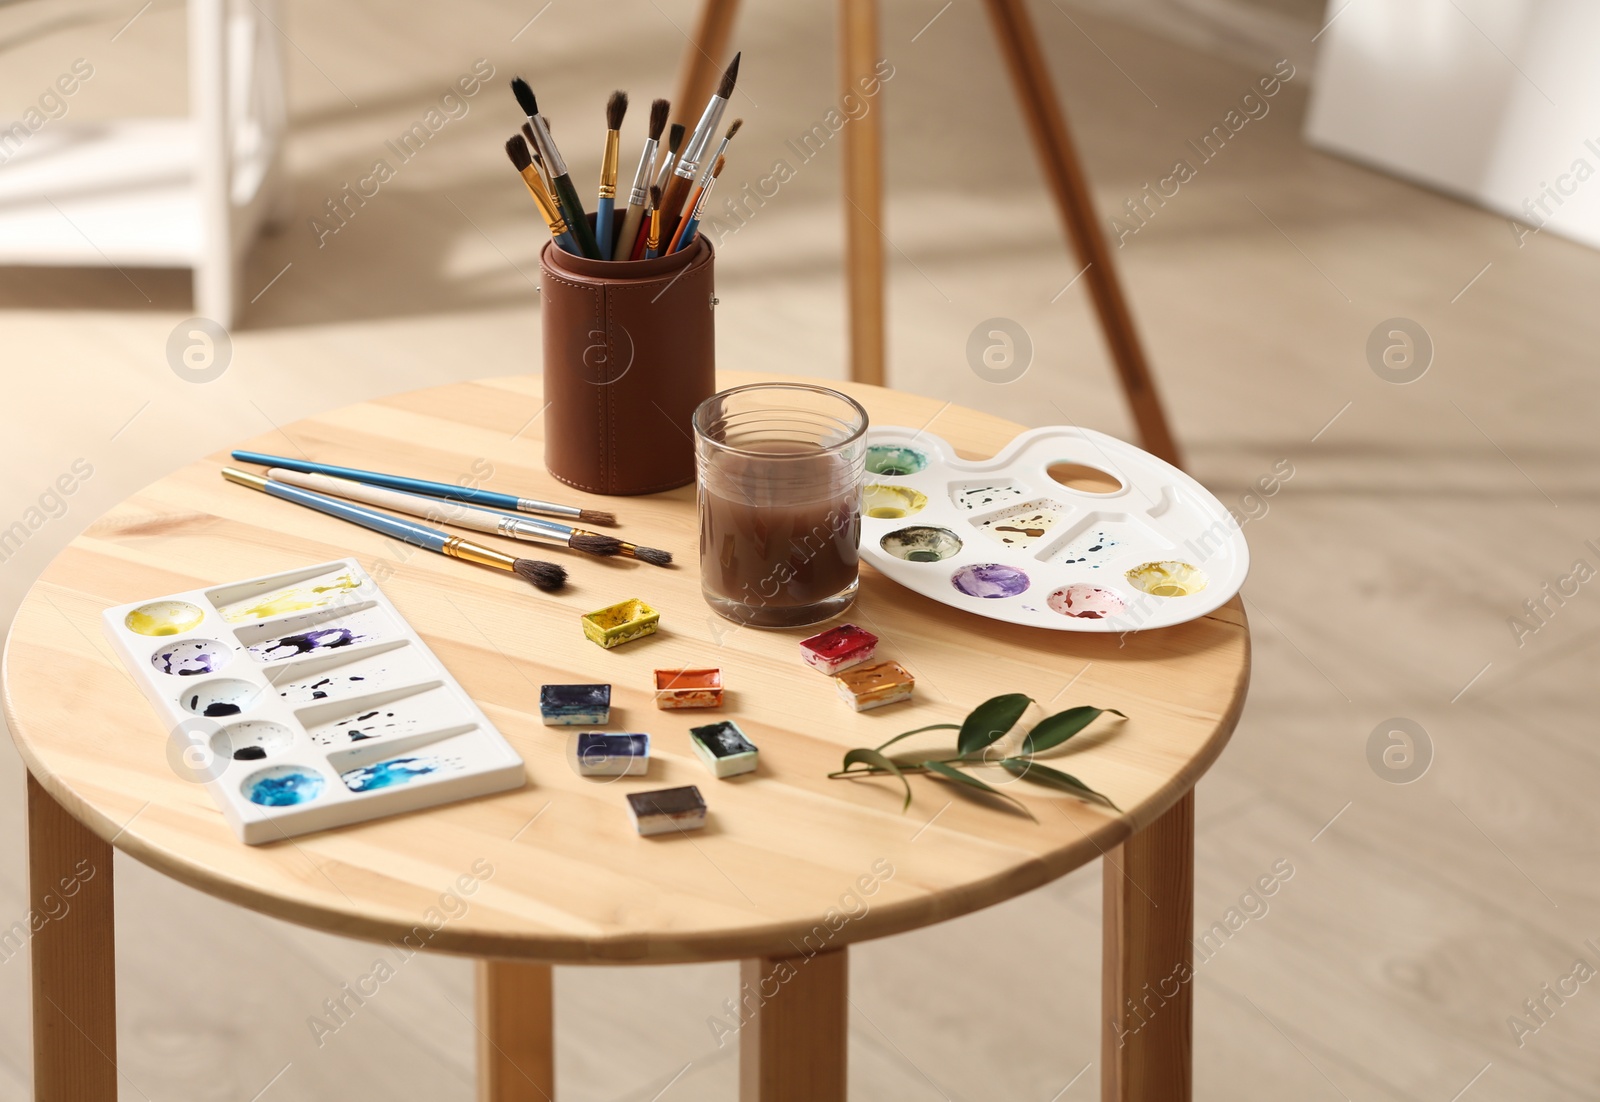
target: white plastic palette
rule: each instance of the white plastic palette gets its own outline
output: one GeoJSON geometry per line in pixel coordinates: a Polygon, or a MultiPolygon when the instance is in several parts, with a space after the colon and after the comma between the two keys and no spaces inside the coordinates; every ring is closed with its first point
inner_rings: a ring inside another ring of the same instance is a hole
{"type": "Polygon", "coordinates": [[[993,458],[976,462],[959,459],[945,440],[914,429],[888,425],[870,430],[863,500],[861,555],[884,574],[910,589],[957,608],[1002,621],[1058,630],[1112,633],[1176,625],[1213,611],[1237,594],[1248,570],[1248,550],[1237,522],[1213,495],[1182,471],[1140,449],[1102,433],[1069,426],[1042,427],[1022,433],[993,458]],[[1075,488],[1056,479],[1072,467],[1109,473],[1120,487],[1104,493],[1075,488]]]}
{"type": "Polygon", "coordinates": [[[102,624],[113,645],[171,731],[167,760],[179,775],[205,784],[243,842],[254,844],[519,787],[525,783],[524,763],[355,560],[343,559],[289,572],[107,609],[102,624]]]}

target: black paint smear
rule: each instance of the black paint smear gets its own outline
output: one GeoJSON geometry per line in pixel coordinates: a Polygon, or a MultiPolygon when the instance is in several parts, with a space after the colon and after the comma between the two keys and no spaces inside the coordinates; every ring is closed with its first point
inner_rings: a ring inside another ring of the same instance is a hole
{"type": "Polygon", "coordinates": [[[230,716],[240,714],[242,710],[237,704],[219,701],[208,704],[202,714],[207,717],[230,716]]]}
{"type": "Polygon", "coordinates": [[[265,748],[258,745],[238,747],[233,754],[234,760],[255,760],[264,759],[267,755],[265,748]]]}
{"type": "Polygon", "coordinates": [[[307,654],[317,650],[339,649],[353,644],[363,638],[347,627],[330,627],[282,637],[274,641],[265,650],[269,654],[288,647],[292,653],[281,657],[291,657],[307,654]]]}

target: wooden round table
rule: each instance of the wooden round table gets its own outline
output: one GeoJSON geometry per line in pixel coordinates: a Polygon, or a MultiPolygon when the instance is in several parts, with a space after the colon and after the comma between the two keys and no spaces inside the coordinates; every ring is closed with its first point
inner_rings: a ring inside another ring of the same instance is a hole
{"type": "MultiPolygon", "coordinates": [[[[1193,786],[1226,744],[1244,701],[1251,648],[1239,600],[1189,624],[1122,637],[1010,627],[916,596],[864,567],[860,599],[847,618],[868,627],[919,680],[914,702],[856,715],[798,657],[799,631],[742,630],[712,615],[699,594],[694,488],[643,498],[580,501],[621,514],[623,537],[676,552],[674,569],[550,550],[572,573],[564,592],[542,596],[512,576],[402,547],[375,534],[224,482],[218,454],[157,481],[99,518],[51,564],[23,602],[6,642],[3,688],[12,734],[28,767],[30,876],[33,905],[72,886],[72,921],[46,922],[32,933],[36,1099],[116,1098],[111,846],[199,890],[314,929],[478,957],[481,1098],[502,1102],[553,1097],[550,965],[743,960],[740,1021],[741,1097],[750,1102],[824,1102],[845,1098],[847,946],[998,904],[1104,856],[1104,1099],[1177,1102],[1190,1096],[1193,786]],[[354,554],[527,762],[528,785],[517,791],[254,847],[238,842],[206,791],[169,766],[168,733],[106,644],[98,617],[109,606],[354,554]],[[1038,822],[917,776],[909,814],[894,782],[828,780],[845,750],[931,723],[958,721],[977,702],[1002,692],[1025,692],[1053,711],[1084,702],[1125,711],[1127,722],[1100,720],[1059,763],[1118,802],[1122,815],[1024,783],[1009,786],[1038,822]],[[605,784],[577,776],[565,760],[567,732],[540,724],[538,685],[593,681],[614,685],[614,727],[654,734],[652,773],[605,784]],[[652,669],[720,665],[728,687],[725,709],[762,750],[758,774],[719,782],[692,755],[686,731],[709,713],[658,712],[652,704],[652,669]],[[637,836],[624,807],[625,792],[698,784],[711,809],[705,830],[662,839],[637,836]],[[662,610],[659,635],[609,652],[582,637],[579,615],[632,596],[662,610]],[[1161,1012],[1124,1020],[1130,1005],[1150,1006],[1149,983],[1161,1012]]],[[[519,377],[444,386],[330,411],[241,446],[451,481],[467,478],[529,496],[581,503],[542,469],[540,379],[519,377]]],[[[932,399],[843,383],[879,424],[923,425],[972,457],[994,454],[1021,426],[932,399]]],[[[725,386],[759,379],[728,373],[725,386]]]]}

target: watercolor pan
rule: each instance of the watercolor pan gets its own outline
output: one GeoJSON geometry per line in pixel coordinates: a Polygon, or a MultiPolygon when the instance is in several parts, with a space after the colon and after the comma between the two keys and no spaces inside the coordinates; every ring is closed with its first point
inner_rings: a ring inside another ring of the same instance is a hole
{"type": "Polygon", "coordinates": [[[693,785],[638,793],[629,793],[627,797],[629,812],[639,834],[643,836],[669,834],[703,827],[706,820],[707,806],[697,787],[693,785]]]}
{"type": "Polygon", "coordinates": [[[877,509],[863,509],[860,555],[888,578],[918,593],[967,612],[1004,622],[1063,631],[1115,633],[1172,626],[1208,615],[1237,595],[1248,572],[1249,552],[1240,527],[1229,510],[1197,481],[1161,459],[1109,435],[1071,426],[1049,426],[1023,431],[990,460],[961,459],[948,442],[921,429],[877,425],[869,430],[867,467],[877,509]]]}
{"type": "Polygon", "coordinates": [[[803,661],[811,667],[829,675],[870,660],[873,656],[879,641],[876,635],[853,624],[842,624],[803,640],[799,644],[803,661]]]}
{"type": "Polygon", "coordinates": [[[755,771],[758,766],[759,754],[757,748],[733,721],[724,721],[690,729],[691,744],[697,755],[716,777],[725,778],[755,771]]]}
{"type": "Polygon", "coordinates": [[[659,625],[660,613],[641,600],[632,598],[583,615],[581,621],[585,636],[603,648],[609,649],[655,633],[659,625]]]}
{"type": "Polygon", "coordinates": [[[675,668],[654,670],[654,697],[657,708],[665,710],[718,708],[722,705],[724,696],[722,671],[717,668],[675,668]]]}
{"type": "Polygon", "coordinates": [[[573,735],[569,743],[569,760],[579,776],[610,776],[647,775],[650,757],[650,735],[643,733],[580,732],[573,735]]]}
{"type": "Polygon", "coordinates": [[[859,666],[846,670],[835,678],[840,697],[856,711],[865,711],[910,699],[914,689],[914,676],[897,661],[889,660],[869,666],[859,666]]]}
{"type": "Polygon", "coordinates": [[[606,726],[610,721],[611,684],[547,684],[540,687],[540,709],[542,721],[547,726],[606,726]]]}
{"type": "Polygon", "coordinates": [[[101,619],[107,637],[174,737],[188,743],[180,757],[185,777],[206,783],[224,818],[244,843],[256,844],[521,787],[527,779],[521,759],[354,558],[109,608],[101,619]]]}

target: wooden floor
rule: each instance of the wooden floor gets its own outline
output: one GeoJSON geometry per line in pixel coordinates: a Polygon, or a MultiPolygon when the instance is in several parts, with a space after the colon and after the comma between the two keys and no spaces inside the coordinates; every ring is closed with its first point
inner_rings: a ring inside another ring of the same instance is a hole
{"type": "MultiPolygon", "coordinates": [[[[1257,634],[1255,690],[1233,745],[1198,792],[1197,1097],[1242,1102],[1318,1099],[1539,1102],[1600,1097],[1600,986],[1526,1010],[1600,945],[1593,663],[1600,634],[1600,582],[1556,601],[1542,587],[1600,559],[1596,480],[1600,255],[1542,232],[1520,247],[1503,219],[1305,148],[1299,140],[1321,4],[1148,1],[1136,17],[1090,0],[1034,5],[1107,217],[1186,158],[1197,171],[1117,252],[1193,472],[1245,515],[1256,568],[1245,592],[1257,634]],[[1395,316],[1419,322],[1437,350],[1429,372],[1404,387],[1377,377],[1365,351],[1373,328],[1395,316]],[[1297,75],[1222,151],[1203,163],[1192,147],[1273,65],[1283,36],[1297,75]],[[1432,742],[1429,769],[1410,785],[1369,760],[1369,733],[1396,716],[1422,725],[1432,742]],[[1260,11],[1262,34],[1231,38],[1192,11],[1260,11]],[[1546,600],[1545,624],[1518,637],[1507,620],[1546,600]],[[1293,874],[1266,900],[1247,893],[1275,869],[1293,874]],[[1282,483],[1273,497],[1246,496],[1267,476],[1282,483]]],[[[595,4],[326,5],[290,0],[293,220],[251,258],[247,312],[226,374],[202,386],[177,379],[164,356],[168,334],[192,312],[184,273],[0,270],[0,529],[17,519],[79,458],[94,472],[0,569],[0,614],[6,617],[49,556],[110,503],[182,462],[318,409],[424,384],[536,368],[535,216],[499,148],[518,120],[503,81],[519,70],[532,78],[580,181],[596,175],[604,93],[620,83],[642,104],[670,91],[689,0],[619,0],[606,6],[612,58],[593,62],[595,4]],[[496,78],[320,246],[310,221],[483,56],[496,78]]],[[[891,383],[1036,424],[1071,420],[1122,434],[1126,419],[975,4],[887,2],[881,41],[894,73],[877,99],[890,139],[891,383]],[[1030,334],[1035,362],[1018,382],[995,386],[968,368],[967,336],[992,317],[1012,318],[1030,334]]],[[[239,912],[124,861],[117,866],[123,1098],[468,1100],[472,1095],[471,966],[418,956],[342,1022],[323,1007],[371,967],[379,950],[239,912]]],[[[852,962],[851,1081],[856,1099],[1073,1102],[1097,1095],[1098,875],[1092,868],[1002,907],[858,950],[852,962]]],[[[797,141],[836,106],[827,5],[754,3],[737,36],[746,56],[733,110],[747,120],[718,194],[732,197],[788,161],[787,182],[720,237],[719,352],[723,365],[839,376],[844,348],[835,137],[803,158],[797,141]]],[[[737,991],[737,966],[559,971],[558,1073],[565,1102],[735,1098],[736,1052],[707,1023],[737,991]]],[[[0,118],[17,118],[79,56],[96,70],[56,125],[182,109],[182,4],[6,4],[0,23],[0,118]]],[[[0,930],[26,918],[22,767],[7,745],[0,753],[0,930]]],[[[27,959],[0,951],[0,1098],[23,1098],[29,1076],[27,959]]]]}

